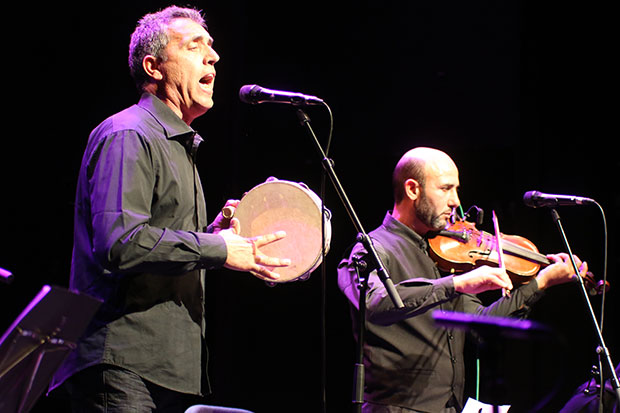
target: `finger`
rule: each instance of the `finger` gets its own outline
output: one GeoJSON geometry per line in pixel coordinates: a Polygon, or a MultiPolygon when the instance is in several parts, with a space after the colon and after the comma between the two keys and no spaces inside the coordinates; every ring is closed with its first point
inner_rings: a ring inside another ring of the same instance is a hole
{"type": "Polygon", "coordinates": [[[569,255],[566,253],[560,253],[556,254],[550,254],[546,257],[554,263],[567,263],[570,259],[569,260],[569,255]]]}
{"type": "Polygon", "coordinates": [[[271,280],[277,280],[281,277],[280,276],[279,274],[261,266],[256,266],[255,269],[250,271],[253,275],[270,279],[271,280]]]}
{"type": "Polygon", "coordinates": [[[548,254],[547,257],[551,262],[553,264],[558,263],[563,261],[559,255],[560,254],[548,254]]]}
{"type": "Polygon", "coordinates": [[[254,261],[258,264],[274,267],[283,267],[291,265],[291,260],[287,258],[280,258],[267,256],[263,254],[257,254],[254,261]]]}
{"type": "Polygon", "coordinates": [[[500,281],[500,286],[505,289],[507,290],[511,290],[513,289],[513,285],[511,280],[507,273],[504,269],[498,269],[498,271],[494,274],[500,281]]]}
{"type": "Polygon", "coordinates": [[[259,247],[266,245],[281,239],[285,237],[287,232],[283,231],[277,231],[277,232],[265,235],[255,237],[253,240],[256,246],[259,247]]]}
{"type": "Polygon", "coordinates": [[[498,287],[504,290],[509,291],[513,289],[513,286],[511,282],[500,278],[498,281],[497,279],[492,283],[494,284],[498,287]]]}
{"type": "Polygon", "coordinates": [[[230,199],[226,201],[225,206],[231,206],[236,208],[240,202],[240,200],[234,199],[230,199]]]}
{"type": "Polygon", "coordinates": [[[229,228],[233,231],[234,234],[239,235],[240,233],[240,229],[241,225],[239,219],[236,218],[232,218],[230,222],[229,228]]]}
{"type": "Polygon", "coordinates": [[[582,278],[586,277],[586,276],[588,272],[588,265],[586,261],[583,261],[579,267],[579,273],[582,278]]]}

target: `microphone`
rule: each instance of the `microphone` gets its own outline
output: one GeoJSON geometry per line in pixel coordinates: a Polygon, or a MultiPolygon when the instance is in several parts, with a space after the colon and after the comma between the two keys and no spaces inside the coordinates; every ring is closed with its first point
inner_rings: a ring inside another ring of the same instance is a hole
{"type": "Polygon", "coordinates": [[[0,281],[1,281],[6,284],[10,284],[13,280],[13,275],[11,272],[0,267],[0,281]]]}
{"type": "Polygon", "coordinates": [[[324,103],[322,99],[314,96],[297,93],[267,89],[257,85],[246,85],[241,87],[239,93],[239,97],[242,102],[250,104],[270,103],[279,103],[290,104],[296,106],[318,105],[324,103]]]}
{"type": "Polygon", "coordinates": [[[535,208],[540,207],[547,207],[564,206],[590,204],[595,203],[593,199],[571,195],[544,194],[538,191],[529,191],[524,194],[523,199],[526,206],[535,208]]]}

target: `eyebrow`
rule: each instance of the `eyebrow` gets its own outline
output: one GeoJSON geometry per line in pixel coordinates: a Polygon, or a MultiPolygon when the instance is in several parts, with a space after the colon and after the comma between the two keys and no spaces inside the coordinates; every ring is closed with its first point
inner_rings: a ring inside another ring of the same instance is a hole
{"type": "Polygon", "coordinates": [[[212,46],[214,42],[214,41],[212,37],[208,35],[206,36],[202,34],[198,34],[190,39],[189,43],[196,42],[204,42],[206,37],[206,44],[210,46],[212,46]]]}
{"type": "Polygon", "coordinates": [[[458,191],[460,188],[460,182],[458,183],[452,182],[450,181],[440,180],[437,186],[440,188],[448,188],[446,189],[456,188],[458,191]]]}

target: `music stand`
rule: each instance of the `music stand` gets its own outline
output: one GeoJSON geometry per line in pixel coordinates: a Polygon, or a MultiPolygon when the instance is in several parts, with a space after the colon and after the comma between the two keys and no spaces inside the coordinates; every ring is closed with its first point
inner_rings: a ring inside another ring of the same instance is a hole
{"type": "Polygon", "coordinates": [[[84,294],[76,293],[63,288],[45,285],[42,289],[21,313],[0,339],[0,411],[21,413],[29,411],[49,384],[54,373],[72,349],[101,304],[99,300],[84,294]]]}
{"type": "MultiPolygon", "coordinates": [[[[497,316],[479,315],[467,313],[435,310],[432,314],[436,324],[446,328],[453,328],[475,333],[479,339],[479,343],[487,352],[493,349],[485,343],[490,342],[495,342],[499,339],[534,340],[548,340],[552,338],[554,334],[553,330],[543,324],[529,320],[497,316]]],[[[503,407],[493,403],[490,408],[494,412],[500,412],[503,407]]],[[[545,397],[542,401],[537,403],[537,407],[547,402],[549,397],[545,397]]],[[[496,372],[492,375],[499,379],[500,371],[495,366],[496,372]]],[[[495,391],[500,390],[500,386],[495,383],[495,391]]],[[[491,357],[493,354],[487,354],[491,357]]]]}
{"type": "Polygon", "coordinates": [[[519,339],[545,339],[551,336],[552,330],[543,324],[530,320],[513,318],[496,316],[478,315],[467,313],[444,311],[433,311],[433,318],[438,325],[448,328],[455,328],[467,331],[474,331],[485,337],[501,337],[519,339]]]}

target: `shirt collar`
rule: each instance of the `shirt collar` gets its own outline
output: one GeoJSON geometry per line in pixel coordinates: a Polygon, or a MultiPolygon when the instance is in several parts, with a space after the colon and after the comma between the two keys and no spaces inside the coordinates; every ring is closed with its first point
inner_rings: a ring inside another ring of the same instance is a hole
{"type": "Polygon", "coordinates": [[[166,138],[176,140],[180,142],[192,156],[194,156],[200,144],[203,140],[198,133],[183,121],[176,113],[162,101],[154,95],[146,92],[141,95],[138,106],[150,113],[162,127],[165,132],[166,138]]]}
{"type": "Polygon", "coordinates": [[[419,245],[420,248],[424,251],[426,251],[428,245],[426,239],[404,224],[396,219],[391,215],[391,211],[388,211],[383,221],[383,226],[387,228],[391,232],[396,233],[400,235],[405,238],[407,238],[419,245]]]}

